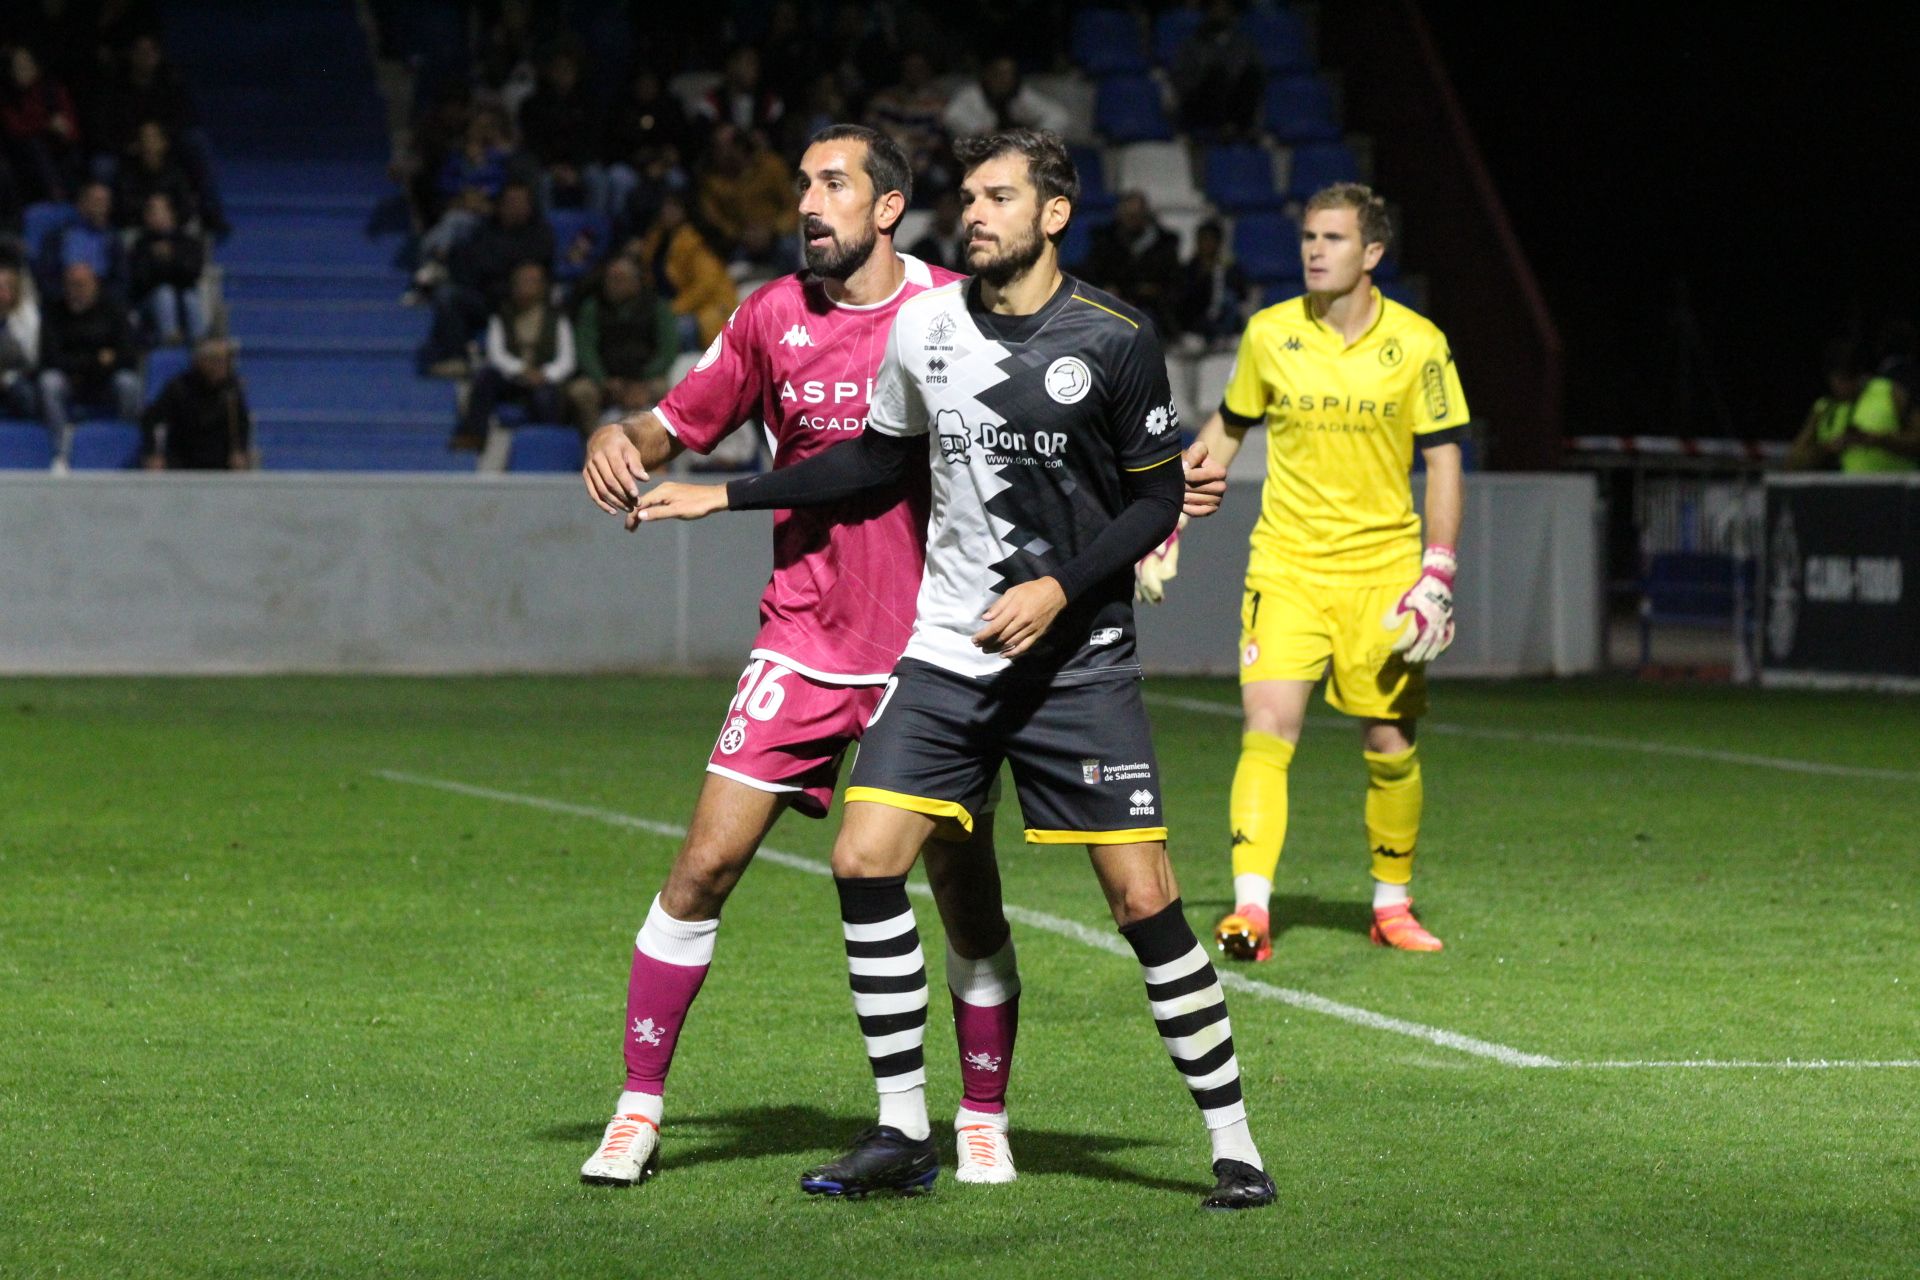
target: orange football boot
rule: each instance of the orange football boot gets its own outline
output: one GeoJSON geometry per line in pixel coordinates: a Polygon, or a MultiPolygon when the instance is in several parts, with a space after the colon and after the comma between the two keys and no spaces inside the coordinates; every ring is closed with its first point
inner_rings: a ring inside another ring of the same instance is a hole
{"type": "Polygon", "coordinates": [[[1269,912],[1264,908],[1250,904],[1242,904],[1219,922],[1214,931],[1216,946],[1227,957],[1235,960],[1261,962],[1268,960],[1272,954],[1269,912]]]}
{"type": "Polygon", "coordinates": [[[1371,930],[1371,939],[1374,944],[1408,951],[1437,952],[1443,950],[1444,944],[1424,927],[1412,913],[1412,901],[1374,909],[1375,922],[1371,930]]]}

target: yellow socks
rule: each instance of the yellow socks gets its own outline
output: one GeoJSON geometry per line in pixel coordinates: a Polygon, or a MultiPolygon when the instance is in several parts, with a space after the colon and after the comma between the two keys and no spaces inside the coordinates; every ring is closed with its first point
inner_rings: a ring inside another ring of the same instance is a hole
{"type": "MultiPolygon", "coordinates": [[[[1392,753],[1363,752],[1368,772],[1368,786],[1365,803],[1365,823],[1371,855],[1371,873],[1375,880],[1400,886],[1410,882],[1423,802],[1423,788],[1416,747],[1411,746],[1404,751],[1392,753]]],[[[1234,792],[1238,796],[1238,774],[1234,792]]]]}
{"type": "MultiPolygon", "coordinates": [[[[1273,735],[1250,731],[1242,735],[1242,747],[1233,779],[1230,796],[1231,856],[1237,885],[1241,876],[1257,876],[1272,884],[1285,840],[1288,820],[1288,769],[1296,748],[1290,742],[1273,735]]],[[[1254,905],[1266,906],[1266,896],[1262,893],[1254,905]]]]}

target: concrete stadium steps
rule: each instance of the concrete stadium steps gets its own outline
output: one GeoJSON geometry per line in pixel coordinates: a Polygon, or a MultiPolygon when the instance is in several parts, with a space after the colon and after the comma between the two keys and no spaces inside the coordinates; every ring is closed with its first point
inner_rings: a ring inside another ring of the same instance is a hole
{"type": "Polygon", "coordinates": [[[431,326],[429,312],[398,307],[390,295],[377,303],[342,300],[305,301],[268,299],[243,299],[229,303],[229,325],[244,338],[248,351],[307,344],[312,350],[354,350],[359,343],[375,343],[388,350],[394,342],[405,343],[407,352],[415,348],[431,326]]]}
{"type": "MultiPolygon", "coordinates": [[[[222,289],[230,304],[236,301],[347,301],[371,304],[382,301],[399,309],[397,300],[410,283],[405,273],[395,270],[341,268],[333,271],[318,265],[240,267],[226,271],[222,289]]],[[[236,329],[234,335],[244,341],[247,334],[236,329]]]]}
{"type": "Polygon", "coordinates": [[[476,467],[474,454],[453,452],[447,448],[454,421],[449,413],[374,411],[352,414],[328,410],[310,412],[256,411],[256,441],[264,468],[272,470],[398,470],[470,473],[476,467]]]}
{"type": "Polygon", "coordinates": [[[389,412],[436,414],[450,432],[454,419],[456,399],[453,383],[416,376],[411,354],[336,355],[329,353],[274,354],[249,352],[240,364],[249,390],[249,400],[256,412],[298,410],[311,414],[362,415],[389,412]]]}

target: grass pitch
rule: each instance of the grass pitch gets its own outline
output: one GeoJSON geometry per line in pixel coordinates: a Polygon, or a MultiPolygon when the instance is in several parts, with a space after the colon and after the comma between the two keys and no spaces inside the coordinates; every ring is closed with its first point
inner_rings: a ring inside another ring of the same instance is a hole
{"type": "MultiPolygon", "coordinates": [[[[630,942],[677,841],[605,815],[683,823],[729,686],[720,680],[11,680],[0,701],[0,1276],[672,1276],[1910,1274],[1920,1263],[1920,1052],[1914,838],[1920,827],[1920,706],[1907,701],[1598,683],[1440,686],[1422,747],[1429,796],[1417,891],[1444,955],[1395,955],[1369,948],[1357,731],[1330,720],[1309,729],[1293,770],[1293,825],[1275,906],[1285,927],[1274,962],[1237,973],[1404,1023],[1387,1029],[1238,987],[1228,992],[1255,1125],[1282,1202],[1254,1215],[1201,1214],[1207,1150],[1195,1111],[1151,1032],[1134,963],[1033,923],[1016,925],[1026,992],[1012,1100],[1018,1184],[855,1204],[805,1200],[795,1175],[869,1120],[873,1096],[848,1002],[831,882],[779,861],[754,868],[728,907],[716,967],[680,1041],[659,1178],[630,1192],[576,1184],[620,1082],[619,1035],[630,942]],[[392,781],[393,772],[499,794],[392,781]]],[[[1149,683],[1186,908],[1200,933],[1228,906],[1224,807],[1238,736],[1230,684],[1149,683]]],[[[1107,934],[1112,929],[1080,851],[1023,848],[1012,802],[1000,824],[1008,901],[1107,934]]],[[[927,1045],[937,1132],[959,1096],[950,1027],[936,1015],[927,1045]]],[[[836,824],[786,819],[771,846],[823,862],[836,824]]]]}

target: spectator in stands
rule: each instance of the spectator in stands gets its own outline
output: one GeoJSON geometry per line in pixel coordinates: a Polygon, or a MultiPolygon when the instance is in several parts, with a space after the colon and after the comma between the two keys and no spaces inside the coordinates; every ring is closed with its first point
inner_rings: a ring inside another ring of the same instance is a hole
{"type": "Polygon", "coordinates": [[[1016,60],[1012,56],[1002,55],[990,59],[981,70],[977,80],[960,88],[947,105],[943,118],[948,134],[954,137],[997,131],[1020,126],[1064,133],[1072,121],[1066,108],[1023,83],[1016,60]]]}
{"type": "Polygon", "coordinates": [[[112,196],[105,183],[88,182],[80,190],[75,203],[76,220],[46,239],[38,272],[43,292],[57,292],[66,269],[75,264],[84,264],[90,267],[99,281],[110,288],[118,288],[123,280],[125,263],[122,238],[111,222],[112,196]]]}
{"type": "MultiPolygon", "coordinates": [[[[622,217],[642,182],[642,175],[655,168],[664,152],[677,156],[686,154],[692,134],[680,102],[667,91],[658,69],[644,64],[637,69],[630,84],[628,96],[614,107],[609,115],[604,156],[607,163],[609,205],[616,218],[622,217]]],[[[640,228],[650,224],[658,203],[644,209],[632,225],[640,228]]]]}
{"type": "Polygon", "coordinates": [[[30,49],[16,46],[10,53],[6,83],[0,89],[0,133],[4,133],[8,155],[29,201],[65,201],[81,180],[85,167],[77,116],[68,89],[42,72],[38,61],[30,49]]]}
{"type": "Polygon", "coordinates": [[[447,261],[445,278],[434,287],[434,325],[420,356],[422,370],[433,376],[463,376],[466,371],[466,346],[507,298],[511,273],[518,266],[531,261],[545,267],[555,259],[555,243],[551,227],[539,216],[531,186],[514,180],[503,187],[493,217],[457,246],[447,261]]]}
{"type": "Polygon", "coordinates": [[[1208,347],[1233,341],[1245,327],[1250,282],[1226,251],[1224,231],[1219,222],[1209,220],[1196,228],[1194,253],[1183,266],[1181,283],[1177,293],[1177,329],[1208,347]]]}
{"type": "Polygon", "coordinates": [[[243,387],[235,371],[233,346],[223,339],[204,339],[196,345],[191,365],[170,379],[140,417],[143,438],[142,465],[153,470],[251,470],[256,464],[252,448],[253,424],[243,387]]]}
{"type": "Polygon", "coordinates": [[[130,422],[140,416],[141,387],[135,367],[136,353],[124,303],[104,290],[96,272],[83,261],[65,267],[62,292],[43,309],[39,390],[42,416],[54,438],[56,458],[66,457],[74,404],[108,409],[130,422]]]}
{"type": "Polygon", "coordinates": [[[764,72],[764,88],[781,100],[789,104],[801,101],[811,87],[808,83],[810,70],[832,70],[824,66],[800,5],[791,0],[776,0],[768,10],[765,31],[755,42],[764,72]]]}
{"type": "Polygon", "coordinates": [[[729,124],[742,131],[759,132],[765,140],[773,137],[785,113],[785,103],[778,95],[763,87],[760,53],[754,46],[742,44],[731,50],[725,60],[722,82],[707,94],[699,105],[698,114],[707,128],[729,124]]]}
{"type": "Polygon", "coordinates": [[[900,80],[874,94],[868,103],[867,122],[891,136],[901,147],[911,166],[916,203],[930,203],[954,186],[952,160],[943,118],[947,105],[946,97],[935,84],[932,61],[923,51],[909,51],[900,62],[900,80]]]}
{"type": "Polygon", "coordinates": [[[508,181],[512,151],[506,116],[496,108],[482,107],[472,113],[463,145],[445,159],[437,185],[443,204],[438,222],[421,237],[420,250],[425,262],[415,278],[416,288],[430,288],[442,278],[444,265],[456,247],[486,222],[508,181]]]}
{"type": "Polygon", "coordinates": [[[35,373],[40,357],[41,318],[39,308],[21,268],[9,265],[0,268],[0,411],[10,416],[30,418],[39,416],[35,373]]]}
{"type": "Polygon", "coordinates": [[[651,271],[656,288],[667,298],[679,322],[682,348],[704,348],[716,337],[737,304],[736,290],[722,259],[710,248],[689,218],[685,198],[672,193],[664,199],[654,223],[632,250],[639,261],[651,271]]]}
{"type": "Polygon", "coordinates": [[[136,143],[139,126],[148,121],[158,122],[172,141],[174,156],[184,168],[197,197],[200,220],[208,233],[223,238],[228,232],[208,142],[193,98],[182,77],[166,59],[158,38],[150,34],[141,34],[126,47],[122,71],[106,85],[94,137],[89,139],[96,177],[110,178],[123,157],[136,143]]]}
{"type": "Polygon", "coordinates": [[[634,259],[622,255],[607,263],[597,289],[587,295],[578,308],[575,327],[579,374],[565,388],[575,423],[585,435],[599,425],[603,413],[611,409],[624,415],[652,406],[665,394],[667,374],[679,352],[678,325],[671,309],[648,284],[641,267],[634,259]]]}
{"type": "Polygon", "coordinates": [[[599,109],[582,86],[579,60],[571,50],[563,48],[551,53],[542,67],[536,91],[521,105],[518,118],[522,144],[540,165],[539,183],[542,208],[582,208],[597,214],[610,215],[607,175],[599,160],[601,124],[599,109]]]}
{"type": "Polygon", "coordinates": [[[171,143],[164,127],[158,121],[145,121],[138,127],[133,152],[119,169],[114,192],[114,223],[120,228],[134,228],[142,224],[150,195],[166,194],[181,223],[195,221],[198,213],[198,196],[186,168],[172,154],[171,143]]]}
{"type": "Polygon", "coordinates": [[[1903,389],[1890,378],[1874,373],[1860,344],[1848,338],[1830,342],[1824,362],[1828,394],[1816,400],[1790,450],[1787,467],[1798,470],[1839,470],[1846,473],[1908,472],[1920,467],[1920,417],[1903,389]]]}
{"type": "Polygon", "coordinates": [[[949,189],[935,201],[930,229],[907,250],[909,254],[929,264],[965,274],[969,269],[965,261],[966,237],[961,218],[962,208],[957,190],[949,189]]]}
{"type": "Polygon", "coordinates": [[[509,298],[488,323],[485,345],[485,361],[473,379],[462,420],[451,446],[458,450],[478,450],[483,446],[496,410],[502,402],[512,401],[527,404],[529,421],[556,422],[564,421],[562,389],[575,368],[574,332],[566,316],[551,300],[547,270],[540,262],[526,261],[512,269],[509,298]]]}
{"type": "Polygon", "coordinates": [[[23,228],[24,203],[11,165],[4,152],[4,148],[0,148],[0,241],[11,241],[23,228]]]}
{"type": "Polygon", "coordinates": [[[1089,282],[1116,294],[1152,317],[1164,343],[1173,333],[1173,313],[1182,275],[1177,237],[1154,220],[1145,196],[1139,192],[1122,193],[1112,222],[1092,232],[1090,255],[1079,271],[1089,282]]]}
{"type": "Polygon", "coordinates": [[[1257,45],[1240,30],[1238,8],[1231,0],[1209,0],[1204,20],[1179,49],[1170,72],[1183,128],[1212,140],[1229,140],[1255,137],[1265,78],[1257,45]]]}
{"type": "Polygon", "coordinates": [[[790,167],[756,136],[727,123],[713,130],[705,166],[698,181],[698,206],[703,224],[713,232],[733,258],[772,267],[776,273],[794,269],[797,249],[793,237],[797,227],[797,206],[790,167]]]}
{"type": "Polygon", "coordinates": [[[474,110],[471,87],[463,77],[450,75],[436,84],[425,107],[413,122],[409,151],[395,160],[391,175],[405,187],[417,230],[436,226],[447,205],[439,183],[448,163],[467,138],[474,110]]]}
{"type": "Polygon", "coordinates": [[[158,190],[147,198],[142,227],[131,251],[129,269],[131,299],[144,317],[149,339],[158,345],[198,344],[207,336],[207,319],[199,288],[207,259],[203,239],[181,227],[169,195],[158,190]]]}

